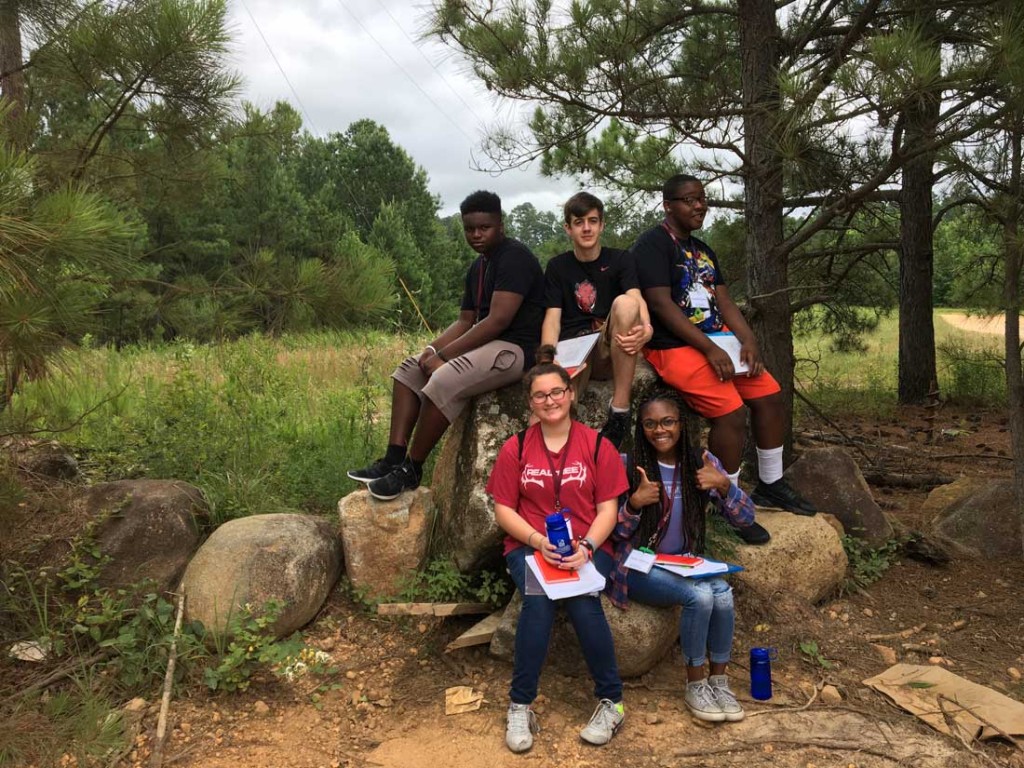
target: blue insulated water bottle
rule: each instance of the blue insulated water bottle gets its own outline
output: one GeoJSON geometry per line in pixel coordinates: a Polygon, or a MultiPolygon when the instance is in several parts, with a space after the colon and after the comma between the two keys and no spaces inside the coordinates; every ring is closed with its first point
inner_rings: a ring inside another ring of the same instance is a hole
{"type": "Polygon", "coordinates": [[[777,651],[773,648],[754,647],[750,651],[750,688],[752,698],[763,701],[772,698],[771,667],[771,660],[777,658],[777,651]]]}
{"type": "Polygon", "coordinates": [[[547,535],[550,542],[555,548],[556,553],[563,557],[571,556],[574,552],[571,537],[566,518],[567,508],[561,511],[553,513],[547,516],[545,523],[547,535]]]}

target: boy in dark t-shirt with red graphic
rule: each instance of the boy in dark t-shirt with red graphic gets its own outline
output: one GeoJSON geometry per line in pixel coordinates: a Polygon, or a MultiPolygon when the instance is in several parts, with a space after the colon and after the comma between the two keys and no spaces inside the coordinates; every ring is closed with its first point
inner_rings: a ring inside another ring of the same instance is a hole
{"type": "Polygon", "coordinates": [[[798,514],[813,515],[817,510],[783,480],[784,411],[779,384],[765,369],[754,334],[731,298],[712,248],[691,234],[702,226],[708,207],[702,183],[693,176],[677,175],[666,181],[663,190],[664,223],[643,233],[632,248],[641,289],[651,311],[654,333],[643,354],[666,383],[678,390],[693,409],[711,421],[708,449],[720,459],[734,484],[738,479],[746,422],[745,403],[750,409],[757,448],[759,481],[750,496],[756,504],[783,508],[798,514]],[[730,330],[741,344],[740,359],[750,371],[737,375],[729,355],[705,334],[730,330]]]}
{"type": "Polygon", "coordinates": [[[631,390],[638,354],[653,332],[646,304],[640,292],[631,255],[625,251],[601,246],[600,239],[604,226],[602,200],[591,194],[581,191],[569,199],[564,206],[565,230],[573,244],[573,249],[551,258],[545,273],[545,312],[541,335],[541,345],[556,345],[558,341],[599,331],[601,336],[576,382],[578,396],[582,394],[590,377],[600,380],[613,378],[613,391],[606,423],[600,432],[618,448],[630,429],[631,390]]]}
{"type": "Polygon", "coordinates": [[[524,244],[505,236],[500,199],[494,192],[478,191],[468,196],[460,206],[466,241],[480,255],[472,262],[465,279],[459,317],[417,356],[407,357],[392,374],[393,382],[389,443],[384,457],[366,467],[349,471],[348,478],[368,484],[369,493],[379,500],[389,500],[420,485],[423,464],[446,430],[473,397],[521,380],[525,369],[532,367],[543,314],[543,274],[538,260],[524,244]]]}

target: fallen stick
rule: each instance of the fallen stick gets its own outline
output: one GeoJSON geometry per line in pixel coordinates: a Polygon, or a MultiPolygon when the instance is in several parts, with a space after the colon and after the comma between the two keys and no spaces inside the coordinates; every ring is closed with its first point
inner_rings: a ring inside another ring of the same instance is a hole
{"type": "Polygon", "coordinates": [[[185,591],[183,585],[179,594],[175,623],[165,676],[163,693],[157,727],[150,764],[151,768],[160,768],[163,762],[163,747],[166,737],[167,716],[169,709],[176,663],[177,647],[177,641],[180,635],[185,597],[185,591]]]}
{"type": "Polygon", "coordinates": [[[754,712],[746,717],[750,718],[761,715],[798,712],[806,710],[810,707],[817,698],[824,685],[824,678],[816,684],[812,693],[806,703],[798,707],[785,707],[777,709],[762,710],[754,712]]]}
{"type": "Polygon", "coordinates": [[[105,649],[85,659],[76,660],[48,675],[41,680],[26,687],[10,695],[3,703],[9,702],[21,697],[41,691],[82,669],[90,667],[114,654],[110,649],[105,649]]]}
{"type": "MultiPolygon", "coordinates": [[[[1024,746],[1020,741],[992,722],[969,707],[940,694],[938,698],[941,708],[943,701],[953,704],[969,714],[986,726],[991,728],[1008,741],[1019,751],[1024,752],[1024,746]]],[[[945,714],[944,708],[942,713],[945,714]]]]}
{"type": "Polygon", "coordinates": [[[921,624],[921,625],[896,632],[879,634],[868,635],[865,639],[869,642],[875,642],[887,640],[904,639],[908,638],[926,628],[928,624],[921,624]]]}
{"type": "Polygon", "coordinates": [[[471,614],[480,614],[489,613],[494,609],[488,603],[466,603],[380,603],[377,607],[377,614],[390,616],[399,615],[424,615],[442,617],[471,614]]]}

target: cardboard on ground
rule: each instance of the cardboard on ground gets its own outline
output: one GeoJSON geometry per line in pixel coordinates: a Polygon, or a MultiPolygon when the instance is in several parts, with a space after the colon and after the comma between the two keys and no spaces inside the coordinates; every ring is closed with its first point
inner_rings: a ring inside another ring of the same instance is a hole
{"type": "Polygon", "coordinates": [[[580,578],[576,581],[549,584],[544,581],[537,565],[531,556],[525,559],[528,570],[526,582],[526,594],[540,594],[536,589],[537,585],[550,599],[555,600],[598,592],[605,588],[606,580],[590,561],[578,570],[580,578]],[[529,578],[532,573],[533,581],[529,578]]]}
{"type": "Polygon", "coordinates": [[[1012,737],[1024,735],[1024,704],[984,686],[969,681],[941,667],[905,664],[897,664],[878,675],[862,682],[889,697],[900,707],[913,714],[939,732],[956,737],[962,735],[970,739],[989,739],[1007,734],[1012,737]],[[947,717],[961,730],[963,734],[952,734],[947,717]]]}
{"type": "Polygon", "coordinates": [[[574,338],[566,339],[558,342],[556,349],[556,361],[564,368],[568,370],[580,367],[587,359],[600,337],[599,331],[574,338]]]}
{"type": "Polygon", "coordinates": [[[741,361],[740,357],[741,343],[732,332],[716,332],[706,334],[709,339],[729,355],[734,367],[735,373],[740,374],[749,372],[749,367],[741,361]]]}

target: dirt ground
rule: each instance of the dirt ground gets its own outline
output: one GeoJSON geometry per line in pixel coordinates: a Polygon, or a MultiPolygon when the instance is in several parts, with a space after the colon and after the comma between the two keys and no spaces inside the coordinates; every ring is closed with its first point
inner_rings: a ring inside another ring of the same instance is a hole
{"type": "MultiPolygon", "coordinates": [[[[911,637],[881,641],[903,662],[927,664],[932,656],[957,674],[1023,700],[1024,688],[1017,671],[1024,668],[1024,619],[1017,587],[1024,581],[1024,561],[979,563],[963,560],[938,568],[904,558],[869,589],[835,597],[799,616],[781,615],[739,593],[735,661],[729,672],[750,716],[742,724],[710,725],[694,722],[681,703],[683,669],[677,649],[645,678],[626,682],[627,723],[611,744],[598,750],[581,742],[577,734],[593,709],[589,678],[581,671],[548,663],[537,708],[543,729],[527,756],[513,756],[502,744],[510,665],[488,657],[486,646],[442,653],[445,644],[473,623],[472,617],[419,620],[380,618],[336,591],[307,635],[309,643],[329,653],[342,671],[335,680],[301,679],[291,683],[269,675],[259,679],[245,694],[216,696],[197,693],[174,701],[166,755],[171,764],[193,768],[276,766],[283,768],[435,768],[439,765],[490,768],[520,764],[574,766],[814,766],[965,765],[1024,765],[1017,750],[1005,742],[975,746],[978,755],[948,737],[939,736],[861,683],[889,666],[867,637],[920,627],[911,637]],[[774,668],[776,696],[769,703],[750,700],[745,653],[751,646],[774,646],[780,653],[774,668]],[[817,733],[847,717],[857,719],[843,728],[894,728],[889,747],[844,746],[842,733],[826,738],[817,733]],[[444,689],[467,684],[486,696],[480,711],[445,717],[444,689]],[[818,696],[806,707],[816,686],[835,685],[843,700],[825,705],[818,696]],[[815,640],[829,669],[800,652],[800,642],[815,640]]],[[[847,421],[802,423],[800,446],[850,439],[859,460],[884,463],[890,470],[1000,477],[1010,473],[1008,434],[1001,414],[909,408],[890,424],[847,421]]],[[[876,499],[898,520],[911,529],[926,529],[920,508],[927,491],[875,487],[876,499]]],[[[125,765],[145,766],[157,706],[152,702],[135,750],[125,765]]]]}

